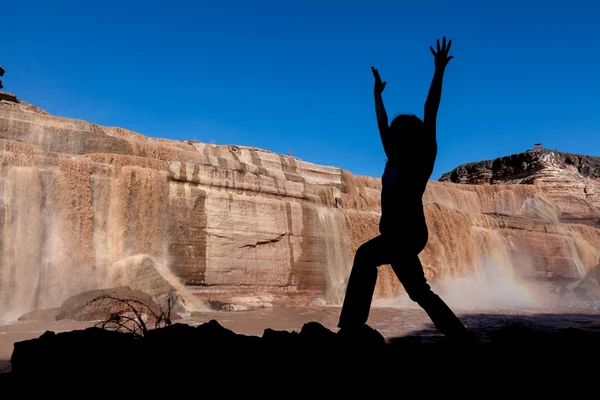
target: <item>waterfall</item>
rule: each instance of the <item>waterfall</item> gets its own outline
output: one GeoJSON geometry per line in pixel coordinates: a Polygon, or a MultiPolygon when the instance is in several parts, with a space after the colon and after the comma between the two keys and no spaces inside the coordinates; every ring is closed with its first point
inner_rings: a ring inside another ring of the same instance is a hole
{"type": "Polygon", "coordinates": [[[326,303],[330,305],[341,305],[344,297],[347,281],[353,261],[351,257],[347,223],[346,219],[342,211],[336,208],[317,205],[316,208],[323,231],[323,239],[325,242],[326,264],[326,276],[327,288],[325,294],[326,303]]]}

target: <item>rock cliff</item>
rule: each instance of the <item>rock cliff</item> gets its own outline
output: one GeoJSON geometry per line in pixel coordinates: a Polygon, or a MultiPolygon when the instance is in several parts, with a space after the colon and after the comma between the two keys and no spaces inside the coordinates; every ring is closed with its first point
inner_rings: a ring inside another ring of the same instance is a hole
{"type": "MultiPolygon", "coordinates": [[[[354,175],[337,167],[318,165],[261,149],[152,138],[122,128],[106,127],[84,121],[55,117],[25,102],[0,100],[0,311],[0,318],[15,318],[34,309],[58,307],[68,297],[83,291],[123,285],[158,296],[176,287],[189,310],[200,309],[208,304],[243,304],[252,306],[324,304],[340,304],[356,247],[378,233],[380,179],[354,175]]],[[[580,276],[597,263],[600,235],[597,225],[600,192],[595,163],[579,160],[557,166],[535,166],[535,172],[506,178],[482,186],[431,181],[424,196],[430,240],[421,257],[430,280],[446,276],[458,276],[493,262],[511,274],[531,276],[580,276]]],[[[384,265],[378,280],[377,297],[390,297],[403,291],[388,267],[384,265]]],[[[495,175],[482,167],[478,183],[495,175]]]]}
{"type": "Polygon", "coordinates": [[[560,221],[582,223],[593,226],[600,226],[600,157],[588,156],[566,153],[553,150],[531,150],[524,152],[502,157],[496,159],[464,164],[445,174],[441,177],[439,181],[468,184],[510,184],[533,185],[541,189],[544,194],[556,204],[560,221]]]}

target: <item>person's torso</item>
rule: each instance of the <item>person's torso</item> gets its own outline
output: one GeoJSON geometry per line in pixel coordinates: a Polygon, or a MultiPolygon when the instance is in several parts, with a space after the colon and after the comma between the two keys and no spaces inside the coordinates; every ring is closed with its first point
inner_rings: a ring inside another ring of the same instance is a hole
{"type": "Polygon", "coordinates": [[[427,229],[422,200],[423,194],[428,180],[423,173],[419,174],[415,173],[411,175],[411,171],[402,166],[387,163],[382,178],[381,205],[380,233],[392,233],[396,234],[399,231],[408,231],[417,236],[427,235],[427,229]]]}
{"type": "Polygon", "coordinates": [[[412,170],[410,167],[387,162],[382,177],[382,188],[381,195],[382,207],[394,204],[401,204],[405,203],[408,205],[417,203],[421,204],[423,195],[432,171],[421,171],[416,166],[412,170]]]}

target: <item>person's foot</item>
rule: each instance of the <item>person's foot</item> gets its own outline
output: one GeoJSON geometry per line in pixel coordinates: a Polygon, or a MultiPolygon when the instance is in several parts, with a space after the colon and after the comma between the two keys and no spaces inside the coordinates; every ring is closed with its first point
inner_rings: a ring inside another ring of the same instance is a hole
{"type": "Polygon", "coordinates": [[[372,348],[385,347],[387,344],[384,337],[380,332],[365,324],[365,325],[354,327],[348,327],[342,328],[336,333],[336,337],[343,343],[352,343],[353,346],[366,347],[372,348]]]}

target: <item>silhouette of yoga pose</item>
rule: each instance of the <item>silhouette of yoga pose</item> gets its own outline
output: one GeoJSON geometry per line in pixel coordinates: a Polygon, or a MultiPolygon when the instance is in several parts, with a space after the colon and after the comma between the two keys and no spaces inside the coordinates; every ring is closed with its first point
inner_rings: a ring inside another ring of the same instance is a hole
{"type": "Polygon", "coordinates": [[[440,332],[451,338],[467,338],[471,335],[453,312],[438,295],[432,291],[427,281],[418,255],[425,247],[428,240],[428,231],[425,218],[422,197],[432,172],[437,153],[436,128],[436,119],[441,97],[443,76],[448,63],[454,56],[447,56],[452,42],[444,37],[442,47],[437,39],[437,52],[430,48],[434,56],[435,70],[424,109],[424,121],[414,115],[404,114],[395,117],[390,126],[381,95],[387,83],[381,80],[378,70],[371,66],[375,80],[374,89],[375,106],[378,126],[387,160],[382,178],[381,206],[382,212],[379,225],[380,235],[362,244],[356,252],[338,325],[340,332],[360,330],[366,325],[376,284],[378,266],[389,264],[404,287],[409,297],[424,309],[440,332]]]}

